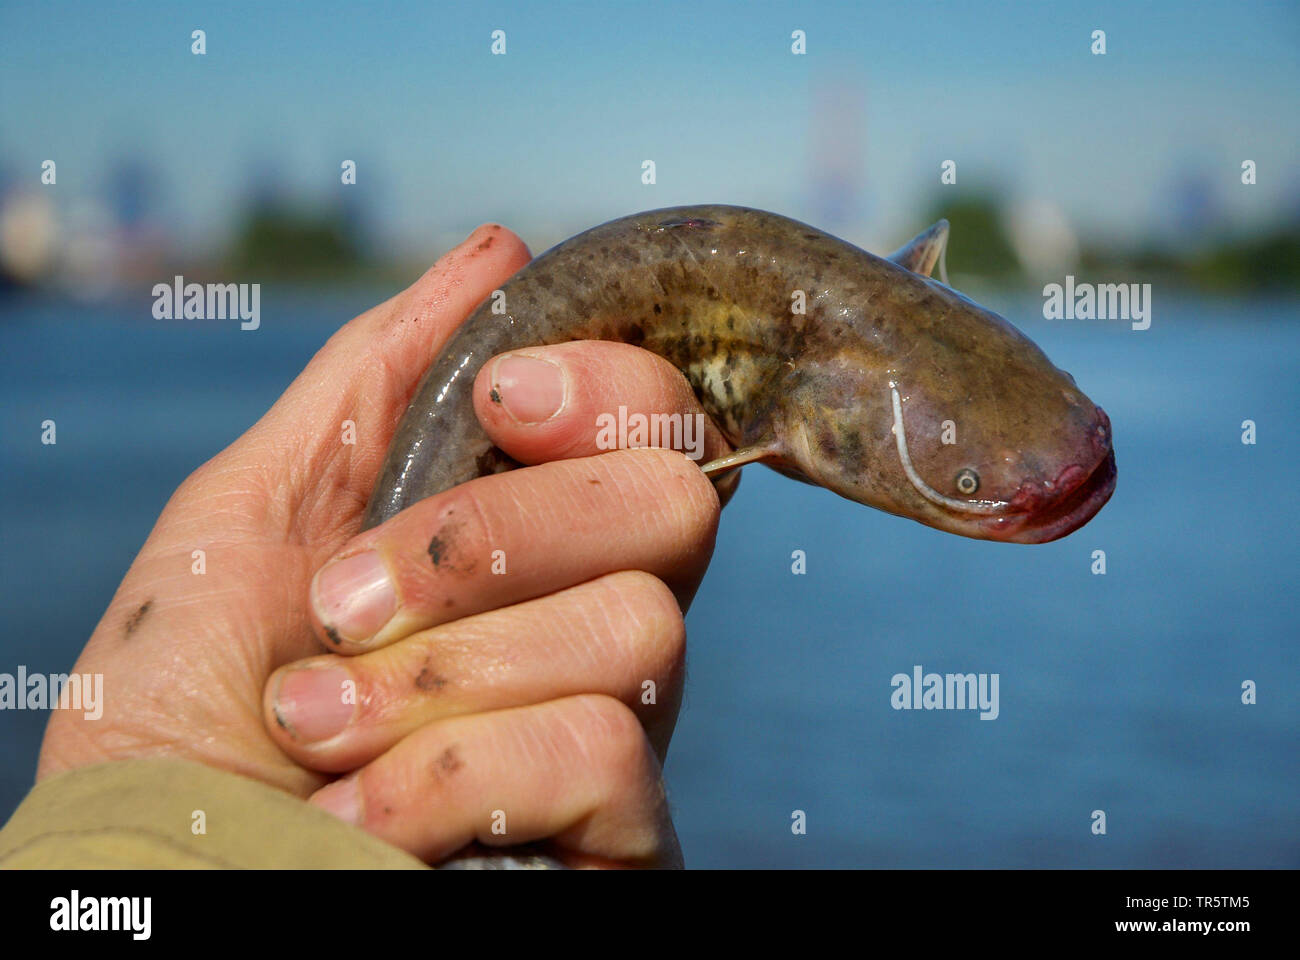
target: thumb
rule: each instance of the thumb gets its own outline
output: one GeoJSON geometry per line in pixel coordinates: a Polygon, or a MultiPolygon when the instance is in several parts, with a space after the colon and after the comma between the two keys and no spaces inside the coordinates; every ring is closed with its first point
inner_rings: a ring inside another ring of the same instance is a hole
{"type": "MultiPolygon", "coordinates": [[[[703,408],[682,372],[665,358],[631,345],[617,342],[576,341],[515,351],[491,359],[478,373],[474,387],[474,404],[479,420],[494,443],[521,464],[537,464],[553,460],[592,456],[624,446],[657,446],[678,449],[700,465],[732,452],[731,446],[703,408]]],[[[733,495],[741,473],[736,469],[715,480],[723,504],[733,495]]]]}

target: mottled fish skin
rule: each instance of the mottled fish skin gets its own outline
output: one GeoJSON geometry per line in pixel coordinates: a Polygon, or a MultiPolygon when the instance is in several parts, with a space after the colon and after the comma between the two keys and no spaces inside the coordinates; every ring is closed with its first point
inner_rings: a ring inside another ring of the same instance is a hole
{"type": "Polygon", "coordinates": [[[878,257],[808,225],[766,211],[706,204],[649,211],[609,222],[575,236],[536,258],[503,285],[504,313],[494,313],[492,296],[479,306],[447,343],[420,384],[395,434],[366,512],[365,527],[377,525],[411,504],[474,478],[518,466],[492,445],[473,411],[472,386],[479,369],[491,356],[515,349],[587,338],[632,343],[665,357],[686,375],[707,413],[736,448],[761,445],[771,467],[866,504],[966,537],[1036,543],[1066,535],[1099,511],[1115,486],[1114,460],[1107,417],[1031,341],[1000,317],[903,263],[929,271],[937,254],[926,246],[928,234],[942,244],[948,225],[939,224],[890,259],[878,257]],[[895,430],[896,416],[903,420],[906,451],[895,430]],[[798,290],[806,300],[805,313],[794,311],[798,290]]]}

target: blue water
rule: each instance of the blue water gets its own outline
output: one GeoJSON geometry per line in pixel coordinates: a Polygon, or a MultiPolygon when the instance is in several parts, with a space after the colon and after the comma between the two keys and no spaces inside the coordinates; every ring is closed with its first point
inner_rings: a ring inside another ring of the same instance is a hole
{"type": "MultiPolygon", "coordinates": [[[[1113,500],[1089,526],[1061,542],[1033,547],[981,543],[944,535],[751,467],[724,517],[715,560],[690,614],[687,698],[665,771],[679,831],[690,866],[1083,867],[1300,867],[1300,688],[1297,499],[1300,482],[1300,303],[1160,300],[1148,332],[1113,323],[1034,321],[1036,302],[984,297],[1020,324],[1111,415],[1120,477],[1113,500]],[[890,678],[918,664],[927,671],[1000,674],[1000,717],[984,722],[973,712],[892,710],[890,678]],[[1108,574],[1090,574],[1092,550],[1106,550],[1108,574]],[[1258,444],[1240,443],[1240,423],[1257,421],[1258,444]],[[1107,835],[1090,833],[1094,809],[1107,812],[1107,835]],[[1244,680],[1258,684],[1258,704],[1239,702],[1244,680]],[[807,575],[791,574],[791,552],[807,554],[807,575]],[[794,810],[806,813],[807,835],[789,829],[794,810]]],[[[381,298],[377,292],[264,299],[261,331],[151,322],[147,304],[116,308],[25,300],[0,303],[0,516],[3,520],[1,671],[63,672],[70,666],[171,491],[192,470],[255,422],[337,325],[381,298]],[[58,422],[58,445],[39,444],[39,423],[58,422]]],[[[10,711],[0,718],[0,817],[6,817],[31,782],[44,716],[10,711]]]]}

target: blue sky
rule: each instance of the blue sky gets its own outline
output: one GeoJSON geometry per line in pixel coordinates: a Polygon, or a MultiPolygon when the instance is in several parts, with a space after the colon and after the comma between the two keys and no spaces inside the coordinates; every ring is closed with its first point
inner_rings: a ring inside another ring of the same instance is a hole
{"type": "Polygon", "coordinates": [[[57,159],[61,200],[96,192],[116,159],[134,157],[154,172],[158,212],[188,245],[217,244],[251,178],[270,180],[309,204],[336,196],[341,159],[359,161],[359,187],[380,235],[403,252],[432,248],[490,218],[518,228],[537,247],[601,220],[648,207],[709,200],[751,204],[820,222],[816,171],[843,168],[861,191],[861,206],[838,232],[864,242],[912,233],[937,187],[941,160],[956,160],[960,184],[991,180],[1022,196],[1050,199],[1084,230],[1122,237],[1148,232],[1164,213],[1172,182],[1190,170],[1221,187],[1224,218],[1248,226],[1298,202],[1300,6],[1294,3],[1093,3],[889,4],[723,3],[309,4],[7,3],[0,10],[0,170],[8,180],[38,177],[41,160],[57,159]],[[1242,158],[1259,163],[1259,186],[1243,190],[1236,182],[1242,158]],[[197,27],[207,31],[207,56],[191,56],[189,35],[197,27]],[[498,27],[507,33],[507,56],[490,56],[490,32],[498,27]],[[1106,29],[1108,55],[1091,56],[1089,34],[1106,29]],[[807,31],[807,56],[789,53],[793,29],[807,31]],[[657,185],[640,183],[640,163],[657,162],[657,185]]]}

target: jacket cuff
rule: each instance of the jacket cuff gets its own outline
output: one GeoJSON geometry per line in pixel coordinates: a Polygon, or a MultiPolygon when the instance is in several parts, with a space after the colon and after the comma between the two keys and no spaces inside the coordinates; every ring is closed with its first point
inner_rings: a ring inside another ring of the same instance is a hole
{"type": "Polygon", "coordinates": [[[198,763],[173,759],[152,758],[110,762],[76,769],[41,781],[32,789],[0,833],[0,869],[177,868],[416,869],[426,867],[421,861],[305,802],[266,784],[198,763]]]}

